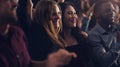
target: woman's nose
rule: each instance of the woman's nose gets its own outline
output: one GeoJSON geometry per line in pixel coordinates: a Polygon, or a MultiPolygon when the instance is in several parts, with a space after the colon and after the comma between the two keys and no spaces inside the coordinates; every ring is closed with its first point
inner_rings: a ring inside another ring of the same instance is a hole
{"type": "Polygon", "coordinates": [[[57,13],[56,16],[57,19],[60,19],[61,18],[61,14],[57,13]]]}

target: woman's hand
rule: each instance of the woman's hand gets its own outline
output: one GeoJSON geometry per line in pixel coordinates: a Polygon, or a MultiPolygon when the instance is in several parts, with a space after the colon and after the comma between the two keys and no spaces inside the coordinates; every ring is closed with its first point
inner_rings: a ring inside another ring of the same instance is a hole
{"type": "Polygon", "coordinates": [[[76,58],[78,56],[76,54],[72,52],[68,52],[68,51],[64,49],[61,49],[56,52],[52,53],[48,56],[48,57],[46,65],[46,67],[60,67],[64,65],[69,64],[69,63],[72,58],[76,58]]]}

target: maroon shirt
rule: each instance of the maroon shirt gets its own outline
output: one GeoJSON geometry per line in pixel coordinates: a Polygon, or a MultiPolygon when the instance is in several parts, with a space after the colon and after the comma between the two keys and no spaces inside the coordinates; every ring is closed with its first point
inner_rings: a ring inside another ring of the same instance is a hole
{"type": "Polygon", "coordinates": [[[20,28],[15,26],[11,26],[9,31],[8,36],[4,37],[6,36],[2,36],[0,33],[0,67],[28,67],[29,63],[30,63],[30,59],[26,45],[27,44],[24,33],[23,32],[20,28]]]}

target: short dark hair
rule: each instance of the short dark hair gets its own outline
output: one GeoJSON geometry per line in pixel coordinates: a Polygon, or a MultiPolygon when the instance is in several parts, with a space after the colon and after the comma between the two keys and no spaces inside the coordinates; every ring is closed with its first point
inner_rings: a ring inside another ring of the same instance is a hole
{"type": "Polygon", "coordinates": [[[97,11],[98,13],[100,9],[103,4],[110,2],[114,5],[116,4],[117,6],[117,3],[112,0],[98,0],[95,4],[94,10],[95,14],[97,11]]]}

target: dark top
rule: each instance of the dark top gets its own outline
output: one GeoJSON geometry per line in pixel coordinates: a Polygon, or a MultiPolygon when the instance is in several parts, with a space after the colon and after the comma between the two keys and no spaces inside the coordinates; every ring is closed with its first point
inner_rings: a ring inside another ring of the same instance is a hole
{"type": "Polygon", "coordinates": [[[8,36],[4,37],[6,36],[2,36],[0,33],[0,67],[28,67],[30,60],[30,59],[27,49],[26,44],[27,44],[24,33],[23,32],[20,28],[15,26],[11,26],[9,31],[8,36]]]}
{"type": "Polygon", "coordinates": [[[71,52],[75,52],[77,54],[77,58],[73,59],[72,60],[69,65],[65,66],[66,67],[87,67],[86,59],[88,58],[85,58],[84,54],[85,56],[85,51],[82,51],[86,48],[83,46],[81,45],[83,44],[79,45],[81,44],[77,45],[65,47],[67,48],[65,49],[71,52]]]}
{"type": "Polygon", "coordinates": [[[43,27],[36,23],[33,23],[30,29],[30,34],[29,35],[31,36],[28,37],[30,45],[29,46],[29,51],[31,58],[31,59],[36,60],[45,60],[47,57],[49,53],[50,55],[50,53],[58,50],[59,48],[59,46],[53,43],[46,32],[43,28],[43,27]]]}
{"type": "Polygon", "coordinates": [[[76,28],[72,30],[72,35],[75,37],[79,44],[72,46],[70,46],[66,47],[67,50],[71,52],[75,52],[77,54],[77,58],[73,59],[72,60],[69,64],[64,67],[89,67],[88,64],[88,57],[87,53],[88,55],[87,51],[88,53],[87,48],[87,38],[86,38],[82,35],[80,30],[76,28]]]}

